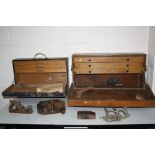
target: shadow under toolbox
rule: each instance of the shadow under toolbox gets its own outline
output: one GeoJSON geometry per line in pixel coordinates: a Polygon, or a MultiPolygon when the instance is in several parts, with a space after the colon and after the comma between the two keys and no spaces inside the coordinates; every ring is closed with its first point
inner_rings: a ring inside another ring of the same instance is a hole
{"type": "Polygon", "coordinates": [[[155,106],[155,98],[148,84],[145,83],[146,59],[146,54],[74,54],[72,57],[72,63],[73,83],[69,89],[68,100],[68,106],[90,106],[101,107],[99,106],[108,107],[151,107],[155,106]]]}
{"type": "Polygon", "coordinates": [[[15,83],[8,87],[2,94],[5,97],[17,97],[21,98],[28,97],[44,97],[49,98],[47,97],[60,98],[65,98],[67,94],[68,84],[68,58],[36,58],[38,54],[32,59],[16,59],[12,61],[13,63],[14,75],[15,83]]]}

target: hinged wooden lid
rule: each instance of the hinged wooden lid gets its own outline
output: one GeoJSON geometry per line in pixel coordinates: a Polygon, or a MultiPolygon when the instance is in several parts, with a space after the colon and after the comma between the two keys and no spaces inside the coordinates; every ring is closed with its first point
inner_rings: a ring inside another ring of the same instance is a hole
{"type": "Polygon", "coordinates": [[[14,76],[15,80],[15,84],[49,84],[58,83],[62,83],[65,85],[69,84],[68,83],[68,59],[66,58],[48,58],[44,59],[17,59],[13,60],[14,76]]]}

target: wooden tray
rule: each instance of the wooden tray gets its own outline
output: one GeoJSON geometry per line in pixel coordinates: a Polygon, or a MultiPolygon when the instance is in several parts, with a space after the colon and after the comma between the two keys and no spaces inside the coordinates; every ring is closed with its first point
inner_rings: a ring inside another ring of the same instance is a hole
{"type": "Polygon", "coordinates": [[[99,107],[155,107],[155,98],[151,90],[147,84],[144,88],[120,88],[97,88],[99,89],[96,88],[88,90],[79,96],[79,91],[83,90],[83,88],[75,89],[72,84],[70,90],[69,88],[68,102],[68,106],[72,106],[99,107]]]}

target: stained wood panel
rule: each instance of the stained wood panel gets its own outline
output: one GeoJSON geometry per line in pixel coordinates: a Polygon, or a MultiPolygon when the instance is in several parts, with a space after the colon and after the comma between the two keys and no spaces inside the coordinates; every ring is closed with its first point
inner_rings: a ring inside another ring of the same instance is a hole
{"type": "Polygon", "coordinates": [[[108,88],[102,89],[93,89],[93,88],[87,91],[82,93],[80,97],[76,93],[82,89],[74,89],[72,85],[69,91],[68,107],[69,106],[73,106],[92,107],[155,107],[155,98],[151,90],[148,85],[143,88],[135,89],[134,88],[128,89],[118,89],[112,88],[106,89],[108,88]],[[141,96],[141,98],[137,98],[137,94],[139,96],[141,96]]]}
{"type": "Polygon", "coordinates": [[[96,69],[109,68],[139,68],[144,69],[144,64],[142,63],[75,63],[75,69],[82,69],[86,68],[84,69],[92,68],[96,69]]]}
{"type": "Polygon", "coordinates": [[[42,60],[35,60],[37,59],[32,60],[28,60],[24,59],[25,60],[15,60],[14,62],[15,67],[16,66],[20,65],[18,66],[32,65],[40,65],[38,64],[43,65],[43,64],[46,65],[50,65],[55,66],[64,67],[66,64],[64,60],[53,60],[49,59],[48,61],[48,59],[42,60]]]}
{"type": "Polygon", "coordinates": [[[14,60],[13,62],[15,77],[15,82],[18,83],[28,84],[47,83],[61,83],[67,84],[68,77],[67,68],[67,59],[46,59],[42,60],[34,59],[28,60],[30,59],[26,59],[22,60],[14,60]]]}
{"type": "Polygon", "coordinates": [[[109,74],[124,73],[140,73],[144,72],[144,69],[137,67],[133,68],[135,67],[131,68],[132,67],[128,68],[111,68],[97,69],[92,68],[94,69],[90,68],[91,69],[74,69],[74,72],[77,74],[109,74]]]}
{"type": "Polygon", "coordinates": [[[135,57],[129,56],[122,56],[124,57],[120,56],[122,57],[116,56],[111,57],[113,56],[106,57],[108,56],[92,56],[94,57],[90,56],[85,56],[87,57],[83,56],[76,56],[78,57],[74,57],[73,61],[76,63],[77,62],[104,62],[108,63],[111,62],[109,63],[120,62],[133,62],[140,63],[144,63],[145,59],[145,57],[143,56],[133,56],[135,57]]]}
{"type": "Polygon", "coordinates": [[[66,72],[67,70],[66,62],[62,60],[41,60],[37,61],[39,60],[36,60],[32,61],[15,61],[14,63],[14,67],[15,73],[38,73],[42,72],[46,73],[53,72],[66,72]]]}
{"type": "Polygon", "coordinates": [[[41,74],[43,73],[37,74],[39,73],[34,73],[30,74],[32,73],[27,74],[23,73],[24,74],[16,74],[16,83],[31,84],[36,84],[43,83],[41,84],[46,83],[44,84],[50,83],[48,84],[57,83],[64,83],[65,86],[67,83],[67,73],[47,73],[41,74]]]}
{"type": "Polygon", "coordinates": [[[109,100],[102,100],[104,101],[100,100],[88,101],[72,100],[69,100],[68,102],[68,106],[87,107],[155,107],[155,102],[154,100],[140,101],[122,100],[124,101],[120,100],[115,100],[117,101],[109,100]]]}
{"type": "Polygon", "coordinates": [[[118,79],[121,85],[119,85],[116,87],[125,88],[142,88],[144,85],[145,80],[143,74],[86,74],[79,74],[75,76],[74,87],[81,88],[92,86],[93,87],[98,88],[113,87],[111,86],[107,86],[107,81],[110,79],[118,79]]]}

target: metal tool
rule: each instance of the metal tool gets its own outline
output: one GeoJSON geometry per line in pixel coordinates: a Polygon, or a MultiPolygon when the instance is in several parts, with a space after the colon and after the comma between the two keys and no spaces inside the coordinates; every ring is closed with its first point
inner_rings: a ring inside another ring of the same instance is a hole
{"type": "Polygon", "coordinates": [[[104,108],[106,115],[101,117],[99,117],[107,122],[120,121],[123,119],[125,119],[130,116],[127,110],[127,108],[122,108],[124,109],[119,110],[115,108],[113,108],[109,110],[108,108],[104,108]]]}

